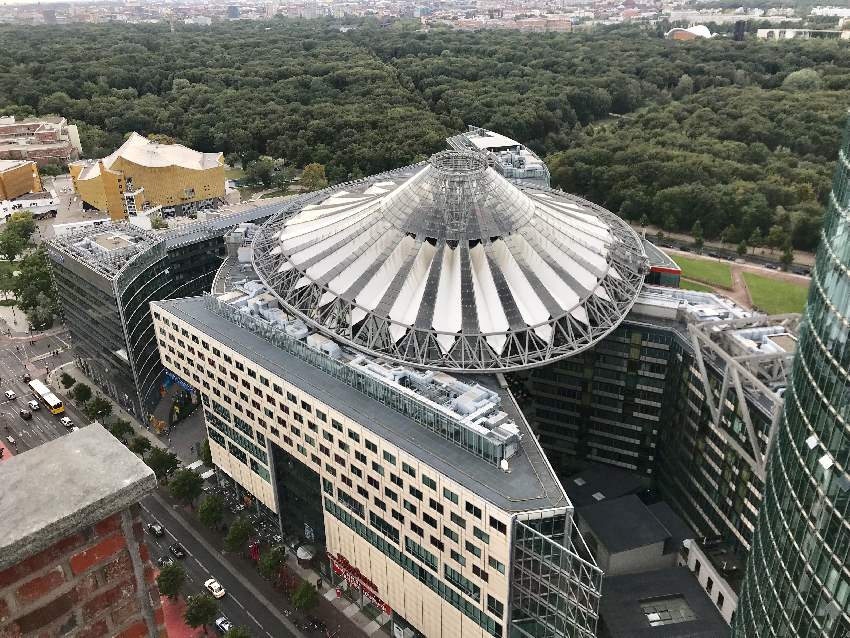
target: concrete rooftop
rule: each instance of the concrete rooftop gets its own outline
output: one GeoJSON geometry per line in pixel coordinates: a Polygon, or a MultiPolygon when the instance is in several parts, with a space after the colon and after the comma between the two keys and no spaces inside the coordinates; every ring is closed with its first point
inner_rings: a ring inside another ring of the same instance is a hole
{"type": "Polygon", "coordinates": [[[128,507],[137,502],[156,487],[156,479],[152,470],[100,425],[94,424],[16,456],[0,465],[0,540],[0,571],[48,547],[56,541],[128,507]]]}

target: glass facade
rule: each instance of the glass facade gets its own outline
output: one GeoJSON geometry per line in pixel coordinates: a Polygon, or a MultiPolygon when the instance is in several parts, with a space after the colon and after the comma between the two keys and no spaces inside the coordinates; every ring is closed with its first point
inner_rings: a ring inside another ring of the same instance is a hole
{"type": "Polygon", "coordinates": [[[840,152],[794,365],[792,383],[785,394],[785,413],[769,455],[763,502],[733,628],[734,638],[813,637],[843,638],[850,634],[850,483],[847,472],[850,455],[850,351],[848,340],[850,325],[850,125],[840,152]]]}

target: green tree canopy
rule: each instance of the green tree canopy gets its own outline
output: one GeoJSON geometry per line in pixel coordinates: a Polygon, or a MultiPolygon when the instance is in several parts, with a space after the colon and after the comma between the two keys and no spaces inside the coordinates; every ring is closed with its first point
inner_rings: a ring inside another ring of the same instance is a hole
{"type": "Polygon", "coordinates": [[[188,469],[183,468],[174,473],[169,483],[169,489],[172,495],[177,499],[188,505],[192,506],[194,502],[200,495],[202,491],[203,481],[198,473],[188,469]]]}
{"type": "Polygon", "coordinates": [[[141,456],[144,456],[153,447],[151,442],[146,436],[136,435],[129,444],[129,449],[133,452],[141,456]]]}
{"type": "Polygon", "coordinates": [[[207,467],[212,467],[213,465],[211,450],[209,440],[205,439],[202,444],[200,454],[201,459],[207,467]]]}
{"type": "Polygon", "coordinates": [[[103,397],[99,395],[86,402],[84,406],[83,410],[87,417],[91,420],[105,421],[112,413],[113,408],[112,403],[103,397]]]}
{"type": "Polygon", "coordinates": [[[279,572],[281,567],[285,562],[287,553],[285,546],[275,546],[263,553],[260,557],[258,565],[259,570],[265,579],[273,579],[279,572]]]}
{"type": "Polygon", "coordinates": [[[83,404],[90,400],[92,396],[92,392],[91,387],[84,383],[80,382],[73,386],[72,392],[73,398],[80,403],[83,404]]]}
{"type": "Polygon", "coordinates": [[[224,546],[227,551],[232,552],[240,552],[245,550],[248,541],[255,532],[254,528],[250,521],[244,517],[240,517],[232,523],[224,540],[224,546]]]}
{"type": "Polygon", "coordinates": [[[218,602],[210,595],[207,593],[193,596],[187,602],[187,606],[184,615],[184,620],[189,627],[195,628],[202,627],[206,633],[207,626],[215,621],[219,614],[218,602]]]}
{"type": "Polygon", "coordinates": [[[224,638],[252,638],[250,633],[245,627],[239,626],[233,628],[224,634],[224,638]]]}
{"type": "Polygon", "coordinates": [[[213,528],[217,527],[223,521],[225,506],[223,498],[220,495],[212,494],[205,497],[202,501],[198,509],[198,515],[200,520],[206,527],[213,528]]]}
{"type": "Polygon", "coordinates": [[[312,163],[305,166],[300,178],[300,185],[308,192],[319,190],[326,187],[328,183],[325,173],[325,167],[317,163],[312,163]]]}
{"type": "Polygon", "coordinates": [[[294,608],[300,611],[307,612],[318,604],[318,594],[316,588],[310,583],[306,581],[301,581],[292,594],[291,600],[294,608]]]}
{"type": "Polygon", "coordinates": [[[822,82],[819,73],[813,69],[809,68],[805,68],[789,73],[782,83],[782,88],[793,91],[819,91],[822,87],[822,82]]]}
{"type": "Polygon", "coordinates": [[[146,464],[153,470],[156,475],[158,480],[162,482],[167,480],[170,475],[176,470],[179,465],[178,457],[173,453],[160,447],[152,447],[144,459],[146,464]]]}
{"type": "Polygon", "coordinates": [[[76,380],[69,373],[63,372],[60,377],[60,382],[62,386],[66,389],[70,389],[76,382],[76,380]]]}
{"type": "Polygon", "coordinates": [[[162,568],[157,578],[157,585],[161,593],[174,600],[179,596],[186,579],[185,569],[178,563],[174,562],[162,568]]]}

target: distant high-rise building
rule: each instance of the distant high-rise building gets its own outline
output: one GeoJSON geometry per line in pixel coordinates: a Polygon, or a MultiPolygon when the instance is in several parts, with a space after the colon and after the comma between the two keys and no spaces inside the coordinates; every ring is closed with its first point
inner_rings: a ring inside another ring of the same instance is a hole
{"type": "Polygon", "coordinates": [[[736,638],[761,638],[785,636],[797,638],[842,638],[850,634],[850,575],[848,571],[848,551],[850,547],[850,476],[847,469],[850,456],[850,297],[850,134],[849,126],[839,156],[826,218],[793,369],[792,382],[786,391],[784,420],[770,446],[763,501],[733,629],[736,638]]]}

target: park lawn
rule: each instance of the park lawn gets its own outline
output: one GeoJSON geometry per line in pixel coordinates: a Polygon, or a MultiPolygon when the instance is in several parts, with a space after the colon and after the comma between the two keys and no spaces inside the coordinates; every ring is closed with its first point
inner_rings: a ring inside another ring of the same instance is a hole
{"type": "Polygon", "coordinates": [[[809,286],[781,280],[744,271],[743,276],[747,286],[754,305],[760,310],[769,314],[777,314],[803,312],[808,294],[809,286]]]}
{"type": "Polygon", "coordinates": [[[679,287],[682,289],[701,292],[715,292],[714,289],[709,286],[693,281],[689,281],[681,278],[679,287]]]}
{"type": "Polygon", "coordinates": [[[711,260],[695,259],[676,255],[672,258],[681,267],[683,277],[704,283],[728,289],[732,289],[732,280],[731,271],[729,265],[725,263],[711,260]]]}
{"type": "Polygon", "coordinates": [[[239,168],[231,168],[225,168],[225,180],[239,180],[244,178],[246,173],[243,169],[239,168]]]}

